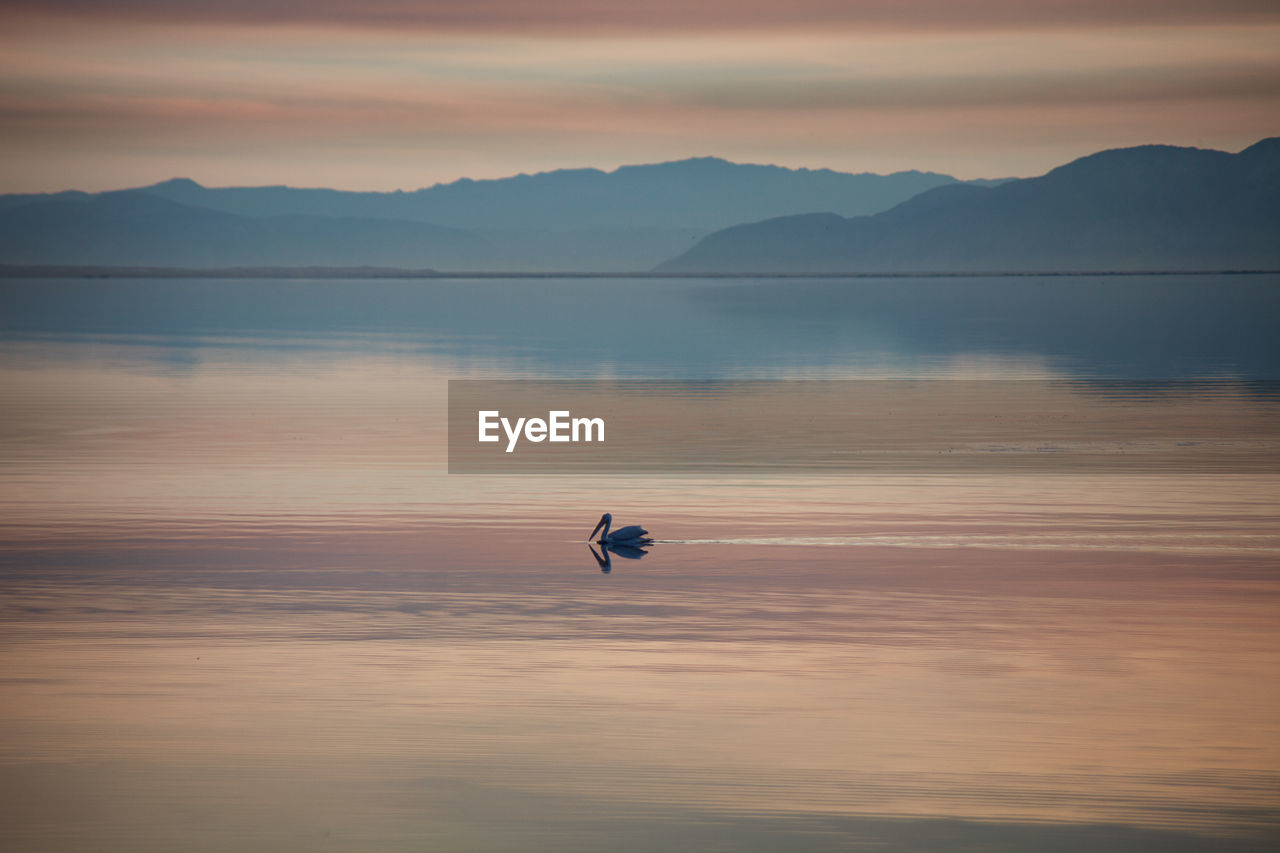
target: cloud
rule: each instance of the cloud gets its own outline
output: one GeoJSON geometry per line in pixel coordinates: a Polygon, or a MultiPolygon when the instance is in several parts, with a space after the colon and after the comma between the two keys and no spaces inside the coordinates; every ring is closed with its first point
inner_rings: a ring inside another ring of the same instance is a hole
{"type": "Polygon", "coordinates": [[[1157,142],[1235,149],[1274,133],[1280,101],[1280,6],[1229,1],[1222,4],[1115,2],[996,3],[868,2],[768,4],[720,0],[688,5],[548,2],[412,3],[255,2],[0,2],[0,191],[69,186],[105,188],[187,174],[207,181],[406,188],[462,176],[491,177],[546,168],[616,165],[712,153],[742,160],[877,171],[919,167],[971,176],[1036,173],[1080,154],[1118,145],[1157,142]],[[1250,16],[1275,22],[1240,25],[1250,16]]]}
{"type": "Polygon", "coordinates": [[[168,0],[5,0],[0,6],[2,16],[104,19],[125,21],[248,24],[312,24],[348,28],[405,28],[430,32],[517,33],[597,33],[718,32],[789,29],[820,30],[834,28],[917,31],[1140,25],[1272,22],[1280,20],[1280,5],[1271,0],[1063,0],[1054,3],[1019,0],[814,0],[594,0],[430,0],[367,0],[358,4],[345,0],[168,0]]]}
{"type": "Polygon", "coordinates": [[[835,76],[816,76],[805,79],[739,79],[728,84],[688,85],[672,100],[705,108],[764,111],[945,109],[1029,107],[1044,110],[1065,106],[1156,101],[1188,102],[1204,99],[1257,99],[1280,104],[1280,66],[1250,63],[1213,68],[1158,67],[1126,70],[1043,72],[1016,76],[959,74],[870,80],[835,76]]]}

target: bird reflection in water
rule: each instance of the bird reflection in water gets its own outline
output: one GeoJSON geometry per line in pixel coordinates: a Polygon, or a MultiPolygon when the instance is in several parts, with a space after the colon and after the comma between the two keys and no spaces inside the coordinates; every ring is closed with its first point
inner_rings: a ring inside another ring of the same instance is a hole
{"type": "Polygon", "coordinates": [[[611,555],[616,555],[628,559],[640,559],[648,553],[644,548],[622,544],[607,544],[601,543],[600,548],[602,553],[598,553],[593,545],[588,544],[589,549],[603,573],[610,573],[612,568],[611,555]]]}

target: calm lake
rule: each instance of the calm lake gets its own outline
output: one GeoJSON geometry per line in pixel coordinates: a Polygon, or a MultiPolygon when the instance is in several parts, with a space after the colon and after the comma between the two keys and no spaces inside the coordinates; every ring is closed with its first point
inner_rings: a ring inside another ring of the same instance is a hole
{"type": "Polygon", "coordinates": [[[1242,851],[1280,849],[1280,513],[1279,435],[1258,433],[1280,413],[1280,275],[734,280],[0,280],[0,848],[17,851],[724,850],[1242,851]],[[1222,435],[1196,438],[1194,451],[1237,461],[1209,474],[1171,458],[1165,471],[958,472],[468,475],[447,473],[449,379],[1062,380],[1112,393],[1176,396],[1178,409],[1149,416],[1150,439],[1183,448],[1181,411],[1212,398],[1222,435]],[[584,541],[604,510],[658,538],[642,559],[593,552],[584,541]]]}

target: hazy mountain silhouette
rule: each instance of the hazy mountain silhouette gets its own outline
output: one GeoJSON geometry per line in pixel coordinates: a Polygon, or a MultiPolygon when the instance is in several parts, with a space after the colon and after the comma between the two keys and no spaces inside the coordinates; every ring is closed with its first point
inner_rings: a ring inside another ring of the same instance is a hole
{"type": "Polygon", "coordinates": [[[813,213],[736,226],[710,235],[686,253],[658,267],[670,272],[984,271],[1043,271],[1280,268],[1280,138],[1266,139],[1235,155],[1219,151],[1156,145],[1104,151],[1061,166],[1040,177],[1006,182],[997,186],[953,185],[935,188],[877,215],[847,218],[831,213],[813,213]]]}
{"type": "Polygon", "coordinates": [[[0,263],[98,263],[224,266],[288,262],[427,266],[449,270],[538,271],[631,271],[647,269],[688,249],[710,231],[748,220],[821,209],[856,215],[881,211],[932,187],[955,183],[951,176],[918,172],[881,175],[736,164],[714,157],[622,168],[609,172],[592,169],[564,170],[493,180],[462,180],[411,192],[381,193],[275,187],[206,188],[188,178],[170,180],[133,191],[181,205],[234,216],[271,220],[265,227],[171,211],[173,217],[121,203],[112,192],[95,196],[78,192],[0,196],[0,263]],[[287,242],[272,249],[264,240],[267,234],[287,242]],[[414,228],[412,222],[439,227],[436,232],[414,228]],[[197,228],[215,228],[202,241],[197,228]],[[4,212],[22,209],[27,212],[9,219],[4,212]],[[66,207],[30,207],[56,203],[66,207]]]}
{"type": "Polygon", "coordinates": [[[212,267],[221,266],[354,266],[376,262],[383,266],[476,268],[482,266],[492,249],[484,239],[464,231],[408,221],[310,216],[247,217],[181,204],[142,192],[127,191],[88,196],[61,197],[0,209],[0,258],[6,263],[212,267]]]}
{"type": "Polygon", "coordinates": [[[55,193],[39,194],[16,194],[0,195],[0,211],[40,202],[86,200],[91,198],[93,194],[72,190],[55,193]]]}
{"type": "Polygon", "coordinates": [[[541,231],[591,229],[717,229],[759,218],[830,209],[848,217],[883,211],[930,188],[957,182],[951,176],[915,171],[881,175],[737,164],[719,158],[707,157],[658,164],[627,166],[608,172],[592,169],[561,170],[490,180],[461,180],[410,192],[375,193],[281,187],[207,188],[183,178],[139,189],[178,202],[249,216],[301,214],[349,217],[406,219],[468,229],[533,229],[541,231]]]}

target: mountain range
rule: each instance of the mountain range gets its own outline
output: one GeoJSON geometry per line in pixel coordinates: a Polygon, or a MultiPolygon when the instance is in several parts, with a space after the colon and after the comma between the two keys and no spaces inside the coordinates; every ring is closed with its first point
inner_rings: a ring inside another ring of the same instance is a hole
{"type": "Polygon", "coordinates": [[[1065,164],[1040,177],[1010,181],[997,186],[953,185],[934,188],[879,214],[849,218],[830,212],[778,218],[732,227],[706,237],[686,253],[658,267],[663,272],[951,272],[1195,270],[1280,268],[1280,138],[1269,138],[1238,153],[1155,145],[1105,151],[1065,164]]]}
{"type": "Polygon", "coordinates": [[[237,267],[394,267],[452,272],[636,272],[653,269],[663,273],[1042,272],[1280,268],[1280,138],[1271,138],[1237,153],[1156,145],[1105,151],[1073,161],[1036,178],[962,182],[946,175],[912,171],[885,176],[738,164],[711,157],[603,171],[565,170],[486,181],[463,180],[411,192],[371,193],[280,187],[206,188],[186,178],[115,192],[0,196],[0,266],[237,267]]]}
{"type": "Polygon", "coordinates": [[[737,164],[711,157],[622,168],[609,172],[592,169],[562,170],[486,181],[462,180],[411,192],[384,193],[274,187],[207,188],[184,178],[130,190],[93,194],[78,192],[0,196],[0,264],[106,264],[204,267],[270,265],[410,266],[452,270],[523,271],[643,271],[684,251],[710,232],[748,220],[823,209],[854,216],[884,210],[929,188],[958,182],[950,176],[918,171],[881,175],[737,164]]]}

